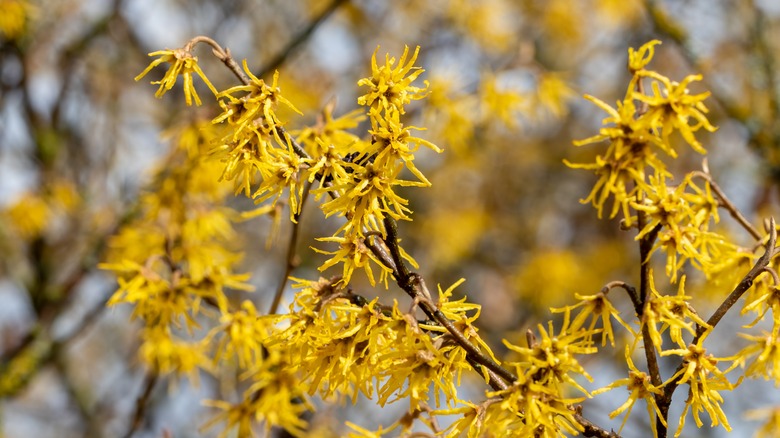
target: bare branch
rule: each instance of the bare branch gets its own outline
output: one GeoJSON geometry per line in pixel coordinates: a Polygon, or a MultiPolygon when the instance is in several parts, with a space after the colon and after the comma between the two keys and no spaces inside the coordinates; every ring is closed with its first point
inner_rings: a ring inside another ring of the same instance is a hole
{"type": "Polygon", "coordinates": [[[690,173],[692,177],[699,177],[708,182],[712,190],[720,200],[721,204],[739,224],[743,226],[756,240],[760,240],[762,237],[761,233],[754,227],[750,223],[726,196],[710,174],[702,171],[695,171],[690,173]]]}

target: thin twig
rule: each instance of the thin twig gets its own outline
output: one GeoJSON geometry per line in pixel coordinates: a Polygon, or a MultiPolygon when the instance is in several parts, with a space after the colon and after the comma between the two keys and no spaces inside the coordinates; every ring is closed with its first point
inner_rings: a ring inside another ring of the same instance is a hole
{"type": "MultiPolygon", "coordinates": [[[[715,327],[730,309],[753,284],[757,277],[766,271],[765,269],[772,258],[776,253],[775,249],[777,234],[774,218],[770,218],[769,238],[765,246],[765,252],[735,288],[718,308],[713,313],[706,322],[711,331],[715,327]]],[[[674,392],[678,386],[678,379],[668,383],[664,388],[663,394],[656,400],[660,410],[664,414],[664,418],[668,420],[668,412],[674,392]]],[[[696,345],[701,338],[706,333],[708,329],[702,326],[697,326],[696,334],[691,343],[696,345]]],[[[684,361],[679,364],[673,375],[677,375],[686,366],[684,361]]],[[[659,437],[665,436],[665,432],[662,436],[659,431],[659,437]]]]}
{"type": "MultiPolygon", "coordinates": [[[[456,341],[467,353],[467,358],[469,362],[476,371],[480,371],[476,364],[487,369],[490,380],[489,384],[495,389],[507,389],[511,383],[517,382],[517,377],[510,371],[496,363],[491,357],[483,353],[469,340],[454,325],[430,300],[430,294],[422,277],[418,274],[409,271],[402,258],[398,243],[397,226],[393,218],[385,217],[384,222],[387,235],[385,242],[396,265],[393,271],[399,286],[420,303],[420,306],[427,315],[446,328],[456,341]]],[[[601,428],[586,419],[578,412],[575,416],[576,421],[584,428],[583,435],[590,437],[619,437],[614,433],[601,428]]]]}
{"type": "Polygon", "coordinates": [[[387,235],[385,242],[394,261],[394,266],[386,266],[392,269],[398,285],[409,295],[420,303],[421,307],[428,317],[434,320],[447,329],[457,342],[472,358],[475,362],[493,371],[508,383],[516,381],[517,377],[510,371],[502,367],[490,357],[482,352],[459,330],[454,325],[431,301],[431,295],[422,277],[418,274],[410,272],[402,258],[397,236],[397,226],[392,218],[385,216],[384,223],[387,235]]]}
{"type": "Polygon", "coordinates": [[[144,379],[143,389],[136,401],[136,405],[132,420],[127,431],[124,435],[124,438],[130,438],[134,433],[138,431],[143,422],[144,417],[146,413],[153,390],[158,380],[158,375],[156,372],[149,370],[144,379]]]}
{"type": "Polygon", "coordinates": [[[617,288],[621,288],[625,290],[629,296],[634,306],[636,314],[639,315],[642,313],[642,301],[639,296],[636,289],[632,286],[623,281],[613,281],[608,283],[601,289],[601,293],[605,295],[612,289],[617,288]]]}
{"type": "Polygon", "coordinates": [[[717,183],[715,182],[710,174],[702,171],[694,171],[690,173],[692,177],[699,177],[705,180],[719,199],[722,205],[738,223],[750,233],[752,237],[757,240],[761,240],[762,236],[760,232],[749,222],[723,192],[717,183]]]}
{"type": "Polygon", "coordinates": [[[296,249],[300,232],[300,219],[307,199],[310,192],[311,184],[307,182],[304,188],[299,211],[295,214],[287,250],[285,269],[281,282],[276,291],[271,305],[269,310],[269,314],[276,314],[284,291],[292,271],[297,267],[299,263],[297,259],[296,249]]]}
{"type": "Polygon", "coordinates": [[[621,436],[613,431],[607,431],[601,428],[583,417],[580,411],[582,409],[577,409],[577,411],[574,415],[574,417],[580,425],[582,425],[584,429],[582,435],[586,437],[611,438],[617,438],[621,436]]]}
{"type": "Polygon", "coordinates": [[[212,47],[212,53],[225,64],[244,85],[249,85],[251,82],[250,78],[243,72],[238,64],[232,56],[229,49],[225,48],[223,49],[221,45],[211,38],[206,36],[197,36],[189,41],[184,47],[184,51],[191,52],[195,45],[199,43],[205,43],[212,47]]]}
{"type": "MultiPolygon", "coordinates": [[[[657,236],[661,228],[660,224],[640,239],[639,243],[640,257],[640,287],[639,296],[641,300],[641,305],[637,314],[640,321],[644,319],[645,310],[649,304],[651,291],[650,282],[650,270],[649,261],[651,252],[657,236]]],[[[661,376],[656,349],[653,343],[648,324],[641,322],[642,338],[643,342],[646,360],[652,384],[657,387],[662,386],[663,381],[661,376]]],[[[656,427],[658,431],[659,437],[666,436],[666,427],[659,416],[656,427]]],[[[638,211],[638,230],[644,229],[646,222],[646,216],[642,211],[638,211]]],[[[657,394],[655,396],[657,400],[661,398],[661,395],[657,394]]],[[[668,413],[661,410],[665,417],[668,413]]]]}
{"type": "MultiPolygon", "coordinates": [[[[716,326],[726,313],[753,284],[756,278],[762,273],[766,271],[766,268],[771,259],[775,254],[775,246],[777,235],[774,218],[770,218],[769,238],[765,247],[765,252],[759,259],[753,267],[721,305],[717,308],[707,322],[710,327],[716,326]]],[[[706,330],[704,327],[698,327],[696,336],[693,343],[696,343],[706,330]]]]}

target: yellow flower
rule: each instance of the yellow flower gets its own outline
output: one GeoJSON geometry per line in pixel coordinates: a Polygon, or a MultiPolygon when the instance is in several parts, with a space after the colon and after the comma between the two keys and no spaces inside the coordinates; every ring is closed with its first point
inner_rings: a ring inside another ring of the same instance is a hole
{"type": "Polygon", "coordinates": [[[313,157],[318,157],[327,152],[328,148],[333,147],[338,154],[345,155],[353,151],[353,146],[361,140],[358,136],[347,131],[356,128],[366,117],[362,110],[358,109],[352,111],[339,117],[334,118],[335,100],[331,100],[323,109],[321,113],[317,118],[317,123],[313,126],[305,128],[296,133],[297,140],[306,147],[307,152],[313,157]]]}
{"type": "Polygon", "coordinates": [[[583,400],[579,399],[564,398],[559,388],[538,382],[531,378],[532,373],[519,373],[518,378],[509,388],[505,390],[487,393],[488,397],[503,397],[497,404],[500,408],[514,416],[513,424],[505,425],[512,431],[510,436],[537,437],[551,438],[565,436],[565,432],[573,436],[577,436],[583,431],[583,427],[578,423],[574,417],[575,412],[568,407],[572,404],[583,400]]]}
{"type": "Polygon", "coordinates": [[[741,337],[752,342],[731,358],[744,367],[745,363],[753,356],[757,356],[752,361],[745,371],[745,376],[750,377],[761,377],[765,380],[773,380],[776,387],[780,386],[780,326],[775,324],[771,333],[764,332],[763,335],[759,336],[740,334],[741,337]]]}
{"type": "Polygon", "coordinates": [[[544,73],[538,79],[538,83],[535,97],[541,107],[549,111],[555,118],[562,118],[568,113],[567,102],[576,94],[565,81],[562,75],[554,73],[544,73]]]}
{"type": "Polygon", "coordinates": [[[343,284],[348,284],[355,269],[363,269],[368,279],[372,285],[375,285],[375,279],[371,265],[373,262],[380,270],[380,282],[387,284],[387,276],[392,272],[390,268],[386,267],[371,251],[366,245],[365,238],[355,233],[350,233],[341,237],[326,237],[316,239],[320,241],[337,243],[339,247],[336,251],[330,252],[314,248],[316,252],[333,256],[317,268],[322,271],[343,262],[343,271],[341,276],[343,284]]]}
{"type": "Polygon", "coordinates": [[[630,217],[628,210],[629,204],[634,198],[636,191],[633,187],[638,180],[642,180],[646,167],[650,166],[660,173],[667,174],[664,164],[660,161],[650,146],[654,145],[664,150],[668,149],[664,144],[662,139],[655,135],[646,119],[636,117],[637,110],[632,98],[628,94],[623,101],[617,103],[617,110],[595,97],[586,95],[586,98],[607,112],[609,116],[602,121],[603,125],[615,125],[602,127],[598,135],[574,142],[577,147],[606,140],[610,142],[607,151],[602,155],[597,156],[594,164],[574,164],[564,160],[568,167],[593,170],[599,178],[588,197],[580,202],[591,203],[597,209],[599,217],[601,217],[604,204],[611,195],[615,198],[609,217],[614,217],[621,207],[626,218],[630,217]]]}
{"type": "Polygon", "coordinates": [[[179,375],[188,374],[192,380],[197,380],[197,370],[201,368],[208,370],[211,364],[206,354],[205,344],[201,342],[185,342],[172,335],[167,327],[156,326],[144,329],[142,336],[143,342],[140,348],[139,353],[144,362],[159,374],[175,373],[179,375]]]}
{"type": "Polygon", "coordinates": [[[42,197],[34,194],[29,193],[24,195],[15,203],[8,208],[4,213],[22,238],[28,240],[41,236],[46,229],[53,217],[53,213],[51,208],[42,197]]]}
{"type": "Polygon", "coordinates": [[[516,113],[525,99],[521,94],[514,90],[506,90],[499,86],[498,79],[491,73],[485,73],[481,79],[479,92],[481,101],[481,112],[498,118],[503,124],[510,128],[517,128],[517,117],[516,113]]]}
{"type": "Polygon", "coordinates": [[[271,198],[271,204],[275,204],[285,189],[289,189],[290,221],[296,222],[295,217],[299,212],[302,201],[304,185],[299,179],[301,168],[305,166],[302,158],[294,152],[291,143],[291,139],[287,136],[288,146],[287,152],[281,153],[272,153],[267,156],[268,160],[262,163],[260,169],[263,174],[263,181],[252,195],[257,205],[271,198]]]}
{"type": "Polygon", "coordinates": [[[558,334],[555,333],[552,321],[548,322],[547,330],[540,324],[538,329],[541,339],[535,341],[528,347],[515,346],[504,339],[504,344],[511,350],[520,354],[520,360],[508,363],[515,366],[518,374],[526,374],[534,377],[534,381],[553,389],[557,392],[561,391],[562,384],[567,383],[586,395],[589,393],[573,378],[571,374],[578,374],[592,381],[590,376],[578,361],[576,355],[592,354],[597,352],[590,339],[597,330],[587,330],[572,327],[569,310],[564,308],[564,320],[558,334]]]}
{"type": "Polygon", "coordinates": [[[389,109],[382,115],[373,107],[369,112],[372,126],[372,130],[368,132],[372,134],[372,144],[376,149],[376,155],[374,159],[374,167],[385,167],[392,168],[399,159],[403,161],[406,166],[419,180],[422,186],[430,186],[430,182],[425,177],[413,164],[414,154],[421,144],[439,153],[443,151],[432,143],[426,140],[412,136],[410,130],[420,128],[410,127],[404,127],[400,120],[400,112],[394,109],[389,109]]]}
{"type": "Polygon", "coordinates": [[[671,340],[684,349],[686,344],[682,336],[683,329],[692,335],[696,334],[695,324],[706,329],[711,328],[695,311],[689,303],[691,296],[686,296],[684,290],[686,276],[682,277],[678,286],[678,292],[676,296],[662,295],[656,290],[652,269],[648,273],[651,293],[640,324],[648,326],[651,339],[657,351],[663,351],[661,333],[668,328],[671,340]],[[661,324],[660,331],[657,324],[661,324]]]}
{"type": "Polygon", "coordinates": [[[372,76],[358,80],[357,85],[362,86],[369,86],[369,91],[358,99],[359,104],[386,111],[392,108],[401,113],[405,114],[404,105],[414,100],[422,99],[427,93],[427,80],[423,88],[411,85],[424,70],[414,65],[421,47],[417,46],[414,52],[407,62],[409,47],[405,46],[404,51],[396,66],[396,59],[387,54],[384,65],[378,66],[376,57],[379,47],[375,51],[372,57],[372,76]]]}
{"type": "Polygon", "coordinates": [[[710,417],[713,427],[722,424],[727,431],[732,430],[721,407],[723,399],[719,392],[724,390],[731,391],[740,383],[741,379],[735,384],[729,382],[725,374],[735,367],[736,363],[723,372],[717,366],[718,362],[722,360],[706,354],[706,350],[701,345],[706,338],[705,334],[699,338],[696,344],[691,344],[685,349],[674,349],[661,352],[661,356],[679,355],[683,360],[683,365],[680,370],[667,380],[664,385],[675,380],[678,384],[689,384],[689,394],[684,411],[681,415],[679,424],[675,437],[680,435],[683,429],[688,410],[692,411],[697,427],[704,425],[700,418],[700,413],[705,410],[710,417]]]}
{"type": "Polygon", "coordinates": [[[197,62],[197,57],[193,56],[190,51],[183,49],[176,49],[174,50],[165,50],[149,53],[149,56],[159,56],[159,58],[152,61],[148,67],[135,78],[136,81],[140,80],[155,67],[165,61],[171,65],[162,80],[150,82],[153,84],[159,84],[160,86],[155,94],[156,97],[161,97],[175,85],[178,76],[182,75],[184,83],[184,92],[186,104],[191,105],[194,97],[196,105],[201,105],[201,101],[193,84],[192,77],[193,72],[197,74],[206,84],[213,93],[217,96],[217,91],[202,71],[197,62]]]}
{"type": "Polygon", "coordinates": [[[339,231],[353,234],[362,235],[364,228],[377,231],[382,229],[381,224],[386,215],[396,220],[409,220],[411,211],[407,206],[408,200],[401,197],[394,190],[394,186],[420,186],[425,184],[420,182],[402,180],[398,177],[404,165],[400,163],[393,168],[383,167],[376,167],[370,162],[363,164],[351,163],[352,172],[343,180],[336,180],[332,186],[315,190],[315,193],[337,192],[339,196],[325,203],[321,207],[327,218],[332,215],[345,216],[348,220],[339,231]]]}
{"type": "MultiPolygon", "coordinates": [[[[672,81],[656,72],[644,71],[639,75],[654,79],[652,85],[653,95],[649,96],[641,93],[635,92],[632,97],[648,105],[648,112],[642,116],[653,128],[661,131],[661,137],[664,144],[668,144],[669,135],[676,130],[680,132],[683,138],[693,149],[702,154],[707,152],[695,137],[694,133],[702,128],[713,133],[717,128],[711,125],[705,115],[708,111],[703,102],[711,93],[707,92],[696,94],[690,94],[687,87],[691,82],[702,80],[702,75],[689,75],[680,83],[672,81]],[[664,90],[661,90],[659,84],[664,85],[664,90]]],[[[673,157],[677,154],[672,148],[668,151],[673,157]]]]}
{"type": "Polygon", "coordinates": [[[611,318],[615,318],[630,333],[634,334],[633,328],[619,316],[619,312],[611,303],[605,293],[599,292],[598,294],[585,296],[575,293],[575,298],[581,301],[577,305],[557,309],[551,308],[552,313],[570,312],[576,308],[580,308],[579,312],[570,325],[570,331],[576,332],[585,326],[585,322],[588,317],[592,317],[590,323],[586,329],[586,333],[593,334],[597,333],[596,324],[600,319],[602,322],[602,346],[605,346],[608,340],[614,348],[614,335],[611,322],[611,318]]]}
{"type": "Polygon", "coordinates": [[[215,365],[225,358],[235,357],[238,361],[239,367],[244,370],[256,368],[261,365],[266,354],[263,343],[270,336],[272,325],[275,321],[274,316],[264,317],[259,314],[251,301],[244,299],[240,309],[226,313],[220,318],[221,325],[217,327],[209,334],[209,338],[220,337],[214,356],[215,365]]]}
{"type": "Polygon", "coordinates": [[[776,438],[779,430],[780,432],[780,406],[772,406],[765,408],[751,410],[745,413],[745,418],[753,420],[765,419],[765,423],[756,433],[755,438],[776,438]]]}
{"type": "MultiPolygon", "coordinates": [[[[647,222],[634,239],[639,240],[658,227],[662,227],[658,233],[656,243],[652,250],[659,248],[666,248],[667,256],[666,272],[673,282],[677,280],[677,273],[686,260],[691,260],[708,276],[716,266],[724,262],[727,257],[731,257],[737,248],[719,234],[707,231],[711,219],[718,221],[717,210],[718,202],[713,198],[708,185],[704,191],[692,183],[690,176],[686,177],[680,185],[673,187],[667,185],[667,175],[658,172],[649,178],[649,183],[645,182],[638,174],[635,179],[641,193],[640,200],[630,202],[631,207],[645,214],[647,222]],[[687,188],[693,189],[692,194],[687,188]]],[[[633,223],[637,219],[633,217],[626,222],[633,223]]]]}
{"type": "Polygon", "coordinates": [[[637,50],[630,48],[628,50],[628,68],[631,74],[635,74],[640,71],[643,70],[652,59],[654,55],[655,46],[661,44],[661,41],[657,40],[653,40],[643,45],[637,50]]]}
{"type": "Polygon", "coordinates": [[[747,300],[741,312],[743,315],[748,312],[752,311],[758,314],[755,320],[747,326],[752,327],[764,318],[764,317],[771,308],[774,322],[776,327],[780,321],[780,288],[776,285],[767,285],[761,281],[760,286],[756,288],[756,292],[762,291],[759,293],[755,293],[750,296],[755,298],[751,301],[747,300]]]}
{"type": "Polygon", "coordinates": [[[666,424],[664,417],[661,413],[655,399],[655,395],[662,395],[663,391],[651,384],[651,379],[649,375],[637,369],[631,357],[630,347],[626,345],[625,356],[629,369],[629,377],[617,380],[603,388],[593,391],[593,395],[601,394],[621,386],[626,386],[630,394],[628,399],[620,406],[609,414],[610,418],[614,418],[626,411],[625,416],[618,432],[622,431],[630,415],[636,401],[642,398],[646,402],[648,414],[653,432],[653,436],[657,436],[656,426],[656,422],[655,418],[660,418],[664,425],[666,424]]]}
{"type": "Polygon", "coordinates": [[[302,114],[291,102],[281,95],[281,90],[278,85],[279,71],[275,72],[270,87],[261,79],[255,76],[247,66],[246,60],[242,61],[243,68],[250,80],[249,84],[232,87],[217,94],[218,98],[223,109],[223,113],[212,121],[218,124],[226,120],[234,131],[234,140],[243,135],[245,130],[254,130],[258,124],[265,124],[267,129],[273,133],[279,144],[283,145],[287,142],[282,140],[275,128],[282,124],[275,112],[276,106],[281,103],[302,116],[302,114]],[[236,93],[244,93],[240,96],[235,96],[236,93]]]}
{"type": "Polygon", "coordinates": [[[278,426],[283,428],[293,436],[298,437],[305,437],[306,420],[301,417],[303,413],[314,409],[298,386],[299,381],[285,363],[278,363],[274,368],[262,367],[250,376],[251,387],[244,392],[241,402],[234,403],[218,400],[205,401],[206,405],[216,408],[222,411],[210,419],[201,429],[206,430],[221,422],[225,423],[224,428],[218,437],[223,438],[235,436],[242,437],[255,437],[253,425],[259,422],[264,422],[265,434],[260,436],[268,436],[272,427],[278,426]],[[237,435],[230,433],[236,428],[237,435]]]}

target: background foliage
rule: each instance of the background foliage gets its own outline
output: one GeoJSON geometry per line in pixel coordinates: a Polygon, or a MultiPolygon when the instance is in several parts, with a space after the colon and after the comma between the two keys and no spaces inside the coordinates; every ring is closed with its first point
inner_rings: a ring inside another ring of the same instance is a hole
{"type": "MultiPolygon", "coordinates": [[[[597,151],[571,144],[598,131],[603,112],[580,96],[585,92],[611,104],[622,97],[630,76],[626,69],[626,50],[659,38],[652,68],[677,81],[692,73],[703,73],[704,81],[690,85],[694,92],[711,91],[709,120],[719,131],[697,136],[706,145],[709,172],[754,225],[776,212],[780,153],[779,98],[775,68],[780,11],[772,1],[691,1],[678,2],[590,0],[391,1],[86,1],[38,2],[0,0],[0,296],[2,430],[5,436],[178,436],[218,434],[219,429],[199,429],[214,411],[199,402],[231,391],[229,378],[193,370],[194,379],[149,375],[140,341],[141,323],[130,320],[131,306],[104,306],[116,288],[113,277],[96,267],[99,261],[110,261],[110,237],[139,215],[146,195],[165,191],[166,172],[175,166],[176,126],[217,116],[204,83],[194,80],[204,106],[187,108],[180,83],[159,101],[146,81],[132,81],[150,63],[146,53],[179,47],[198,34],[212,37],[267,82],[277,69],[284,96],[304,115],[299,126],[314,125],[325,107],[340,115],[359,108],[357,81],[369,75],[374,49],[400,56],[406,46],[422,46],[417,62],[430,86],[430,96],[408,105],[405,123],[428,128],[414,134],[443,148],[441,155],[422,147],[414,162],[433,186],[400,190],[409,199],[414,221],[399,223],[404,249],[415,258],[431,287],[468,279],[454,293],[481,305],[480,335],[503,357],[501,338],[522,340],[526,330],[550,319],[549,308],[574,304],[574,294],[595,294],[610,280],[638,278],[639,254],[631,233],[620,232],[617,220],[597,220],[592,208],[579,203],[595,182],[592,174],[567,168],[562,161],[591,162],[597,151]]],[[[239,290],[246,280],[256,290],[248,296],[261,314],[269,307],[286,269],[290,210],[286,207],[237,225],[237,233],[211,245],[244,255],[235,270],[252,276],[231,279],[239,290]]],[[[380,410],[366,403],[322,405],[310,420],[323,434],[345,434],[344,419],[370,429],[397,421],[408,407],[391,404],[380,410]]],[[[723,406],[739,436],[759,432],[769,417],[744,413],[780,404],[777,387],[746,379],[723,406]]],[[[313,208],[301,216],[294,277],[315,279],[326,257],[310,249],[317,237],[332,235],[342,224],[336,216],[326,220],[313,208]]],[[[699,314],[709,314],[730,290],[693,273],[686,281],[686,293],[696,296],[699,314]]],[[[596,389],[623,377],[623,350],[586,359],[596,389]]],[[[238,84],[231,72],[199,45],[199,64],[219,91],[238,84]]],[[[588,400],[589,419],[609,429],[620,425],[606,416],[625,399],[623,394],[588,400]]],[[[230,184],[220,188],[195,180],[203,196],[245,212],[255,208],[249,199],[230,197],[230,184]]],[[[409,300],[396,288],[374,291],[363,273],[357,270],[351,286],[369,298],[409,300]]],[[[708,351],[729,357],[745,345],[738,338],[709,339],[708,351]]],[[[700,168],[702,156],[685,149],[671,170],[700,168]]],[[[632,415],[623,436],[646,436],[647,419],[632,415]]],[[[484,384],[473,372],[460,389],[483,399],[484,384]]],[[[740,228],[726,224],[720,230],[747,246],[751,240],[740,228]]],[[[696,429],[691,423],[684,436],[725,433],[722,429],[696,429]]],[[[745,321],[725,319],[723,332],[735,332],[745,321]]],[[[155,238],[151,232],[124,237],[139,243],[155,238]]],[[[631,301],[614,300],[622,314],[631,314],[631,301]]],[[[248,295],[230,291],[224,299],[239,302],[248,295]]],[[[679,393],[672,412],[681,412],[684,396],[679,393]]],[[[294,113],[280,106],[280,118],[291,119],[294,113]]],[[[292,301],[292,290],[286,290],[283,307],[292,301]]],[[[154,70],[147,79],[160,80],[162,73],[154,70]]],[[[214,171],[193,167],[191,175],[214,171]]],[[[321,275],[340,274],[338,267],[321,275]]]]}

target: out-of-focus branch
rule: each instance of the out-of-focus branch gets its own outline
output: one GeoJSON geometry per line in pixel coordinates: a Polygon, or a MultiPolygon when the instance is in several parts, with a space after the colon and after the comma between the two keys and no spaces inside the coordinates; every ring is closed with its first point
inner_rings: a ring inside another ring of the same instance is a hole
{"type": "Polygon", "coordinates": [[[716,195],[720,201],[722,206],[728,211],[731,216],[757,240],[760,240],[762,237],[758,230],[753,226],[727,197],[717,183],[716,184],[711,175],[702,171],[691,172],[691,176],[697,176],[702,178],[709,183],[712,190],[716,195]]]}
{"type": "MultiPolygon", "coordinates": [[[[651,21],[655,31],[673,41],[680,49],[682,55],[695,69],[701,71],[703,65],[697,54],[690,49],[688,41],[688,35],[683,26],[667,13],[657,0],[645,0],[644,4],[647,14],[651,21]]],[[[723,92],[719,92],[719,87],[712,83],[707,75],[702,80],[703,85],[708,89],[713,91],[712,97],[717,101],[719,105],[728,116],[743,123],[747,122],[746,113],[739,108],[736,102],[728,99],[723,92]]]]}
{"type": "Polygon", "coordinates": [[[124,435],[124,438],[129,438],[140,429],[151,399],[151,395],[158,381],[158,375],[156,372],[149,370],[144,378],[143,389],[136,401],[136,405],[131,422],[130,423],[128,429],[124,435]]]}
{"type": "Polygon", "coordinates": [[[316,29],[334,12],[343,4],[347,3],[350,0],[333,0],[327,7],[310,21],[308,25],[297,34],[293,38],[273,59],[260,69],[260,76],[264,76],[279,68],[303,43],[307,41],[316,29]]]}

